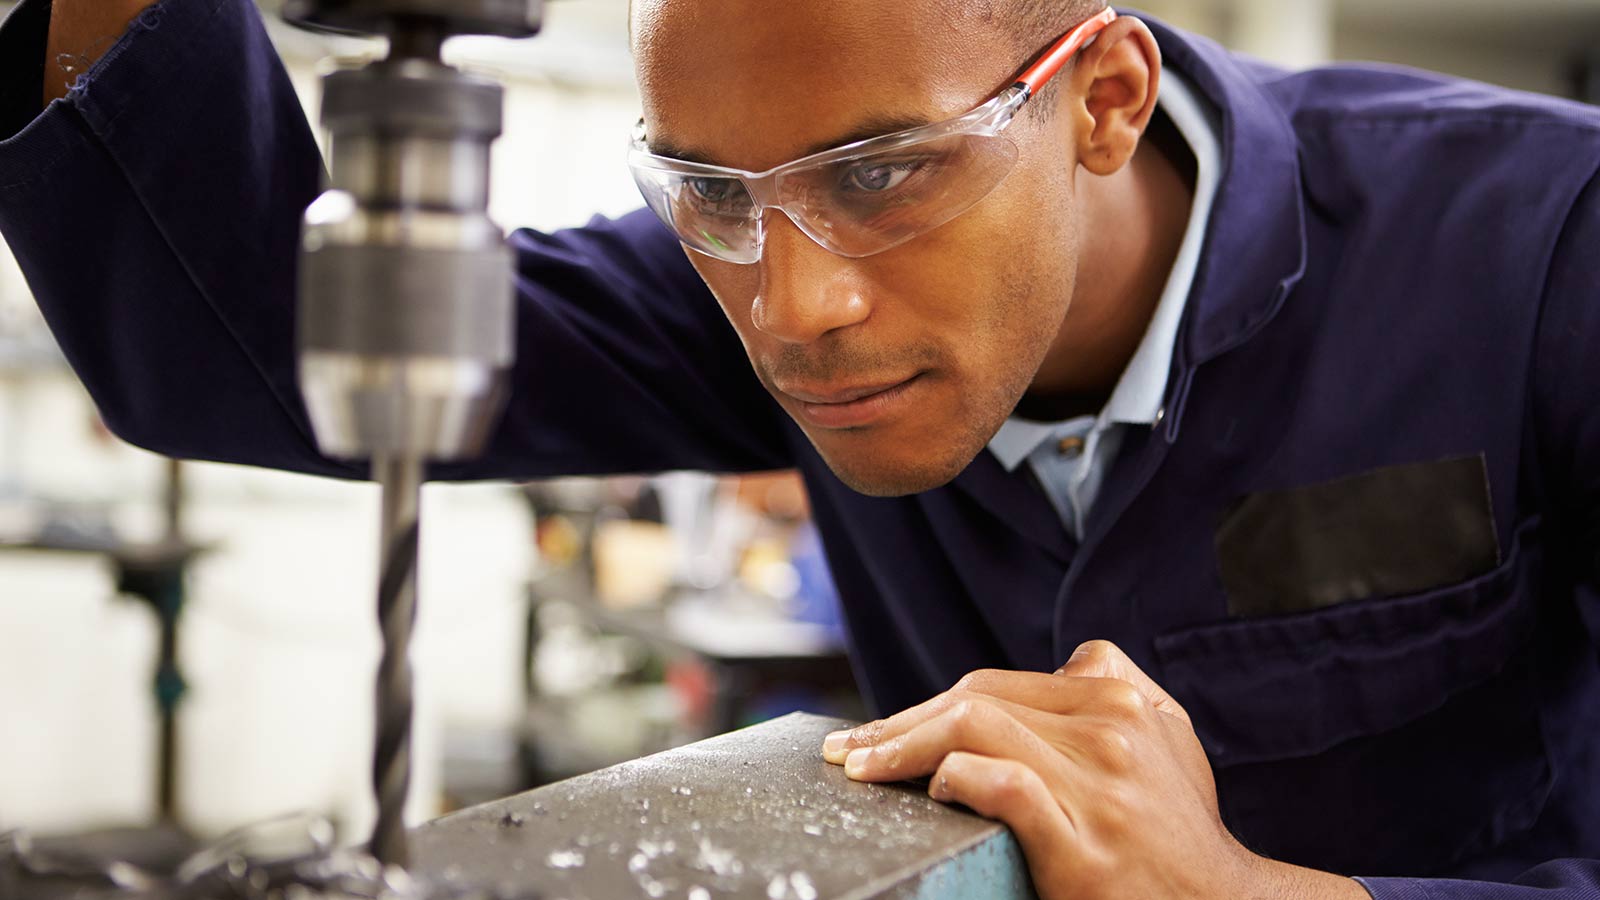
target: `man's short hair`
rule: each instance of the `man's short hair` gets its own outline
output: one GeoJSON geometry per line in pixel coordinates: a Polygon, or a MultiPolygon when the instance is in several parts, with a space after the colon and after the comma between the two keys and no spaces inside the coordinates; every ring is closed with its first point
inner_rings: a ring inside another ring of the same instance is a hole
{"type": "MultiPolygon", "coordinates": [[[[1019,63],[1029,62],[1056,39],[1106,7],[1108,0],[990,0],[985,18],[995,17],[1012,32],[1019,55],[1019,63]]],[[[1030,114],[1047,120],[1053,110],[1060,83],[1059,78],[1045,87],[1025,108],[1030,114]]]]}
{"type": "Polygon", "coordinates": [[[1105,8],[1108,0],[998,0],[1020,45],[1041,50],[1053,40],[1105,8]]]}

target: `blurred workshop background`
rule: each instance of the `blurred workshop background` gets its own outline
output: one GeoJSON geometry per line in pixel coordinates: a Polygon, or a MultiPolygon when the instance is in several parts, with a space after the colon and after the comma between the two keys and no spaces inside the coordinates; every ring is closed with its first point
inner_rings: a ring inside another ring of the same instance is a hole
{"type": "MultiPolygon", "coordinates": [[[[209,464],[173,464],[110,438],[52,344],[14,262],[0,251],[0,735],[0,831],[20,825],[44,833],[139,824],[164,814],[204,835],[297,808],[328,814],[349,837],[370,825],[371,671],[378,649],[371,598],[376,556],[377,491],[368,486],[209,464]]],[[[512,485],[433,485],[427,489],[418,665],[418,746],[413,817],[425,817],[796,709],[862,715],[842,649],[835,600],[797,481],[783,474],[737,481],[685,475],[512,485]]],[[[1527,89],[1600,102],[1600,0],[1150,0],[1146,7],[1166,20],[1291,67],[1349,58],[1415,65],[1527,89]]],[[[492,214],[504,225],[551,229],[633,209],[640,202],[622,164],[626,136],[639,113],[626,43],[626,0],[553,0],[544,38],[526,45],[461,40],[450,53],[509,77],[508,132],[497,148],[492,214]]],[[[317,62],[332,52],[361,53],[360,43],[335,44],[284,28],[267,20],[309,111],[315,109],[317,62]]]]}

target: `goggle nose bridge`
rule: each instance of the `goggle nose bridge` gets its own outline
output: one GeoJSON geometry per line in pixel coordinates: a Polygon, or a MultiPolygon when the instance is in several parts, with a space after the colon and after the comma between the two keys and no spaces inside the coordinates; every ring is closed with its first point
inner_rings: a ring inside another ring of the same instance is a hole
{"type": "Polygon", "coordinates": [[[757,218],[762,217],[767,209],[781,208],[777,183],[782,171],[774,171],[755,176],[745,175],[739,177],[757,207],[757,218]]]}
{"type": "Polygon", "coordinates": [[[814,243],[831,253],[838,253],[837,249],[828,245],[820,238],[782,201],[778,187],[779,181],[785,174],[781,169],[758,176],[740,176],[740,180],[753,201],[753,224],[756,256],[759,261],[764,251],[768,228],[766,222],[768,213],[776,211],[781,214],[803,235],[814,243]]]}

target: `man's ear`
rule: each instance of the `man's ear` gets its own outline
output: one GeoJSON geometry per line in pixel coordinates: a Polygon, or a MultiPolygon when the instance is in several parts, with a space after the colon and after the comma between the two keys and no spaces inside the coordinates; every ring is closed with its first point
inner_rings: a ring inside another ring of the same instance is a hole
{"type": "Polygon", "coordinates": [[[1119,17],[1079,54],[1071,74],[1070,89],[1061,93],[1067,119],[1073,123],[1078,161],[1091,173],[1105,177],[1118,171],[1131,159],[1155,109],[1162,67],[1161,53],[1153,35],[1144,23],[1131,16],[1119,17]]]}

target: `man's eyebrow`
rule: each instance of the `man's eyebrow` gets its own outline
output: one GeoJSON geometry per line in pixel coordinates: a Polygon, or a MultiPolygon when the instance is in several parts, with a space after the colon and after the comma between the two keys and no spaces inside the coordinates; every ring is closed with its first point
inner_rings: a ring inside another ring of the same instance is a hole
{"type": "MultiPolygon", "coordinates": [[[[815,143],[791,158],[798,159],[842,146],[931,124],[933,120],[924,116],[911,114],[893,115],[872,115],[860,121],[845,132],[815,143]]],[[[714,153],[695,147],[678,145],[671,142],[647,139],[647,144],[651,153],[658,156],[705,165],[723,166],[714,153]]]]}

